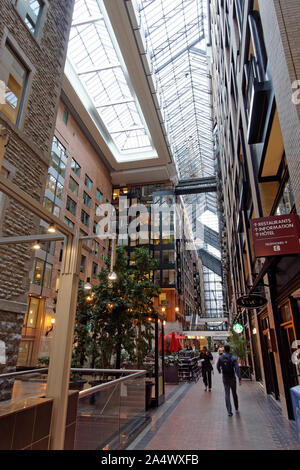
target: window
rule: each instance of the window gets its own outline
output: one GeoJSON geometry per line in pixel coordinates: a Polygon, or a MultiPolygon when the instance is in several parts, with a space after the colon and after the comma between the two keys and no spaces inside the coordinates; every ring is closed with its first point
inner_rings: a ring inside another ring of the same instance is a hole
{"type": "Polygon", "coordinates": [[[37,33],[43,6],[42,0],[15,0],[14,4],[25,23],[31,32],[35,35],[37,33]]]}
{"type": "Polygon", "coordinates": [[[38,298],[31,296],[30,295],[28,305],[28,309],[26,314],[24,317],[24,322],[23,326],[25,327],[34,328],[36,327],[40,301],[38,298]]]}
{"type": "Polygon", "coordinates": [[[97,235],[98,235],[98,222],[94,221],[93,226],[93,233],[97,235]]]}
{"type": "Polygon", "coordinates": [[[79,188],[79,184],[71,177],[70,176],[69,184],[69,188],[74,194],[74,195],[78,197],[79,188]]]}
{"type": "Polygon", "coordinates": [[[45,263],[45,261],[39,259],[35,259],[33,275],[32,282],[34,284],[48,288],[50,288],[51,279],[52,271],[52,267],[49,263],[45,263]]]}
{"type": "Polygon", "coordinates": [[[162,273],[162,281],[163,285],[167,285],[171,286],[175,285],[175,271],[173,270],[163,270],[162,273]]]}
{"type": "Polygon", "coordinates": [[[98,256],[99,252],[99,243],[95,240],[93,240],[92,247],[93,254],[96,256],[98,256]]]}
{"type": "Polygon", "coordinates": [[[76,174],[79,178],[81,173],[81,168],[79,164],[78,164],[74,158],[72,158],[71,168],[75,174],[76,174]]]}
{"type": "Polygon", "coordinates": [[[282,195],[278,203],[276,210],[276,215],[278,215],[289,214],[292,210],[293,207],[295,203],[294,201],[294,197],[291,185],[290,179],[289,178],[285,185],[283,190],[282,195]]]}
{"type": "Polygon", "coordinates": [[[89,177],[87,176],[89,175],[85,175],[85,184],[87,188],[91,191],[92,191],[93,183],[89,177]]]}
{"type": "Polygon", "coordinates": [[[173,250],[163,250],[162,254],[162,258],[163,264],[171,264],[175,263],[175,251],[173,250]]]}
{"type": "Polygon", "coordinates": [[[63,114],[63,121],[65,125],[67,125],[68,119],[68,112],[66,108],[65,107],[63,114]]]}
{"type": "Polygon", "coordinates": [[[94,262],[92,264],[92,278],[95,279],[97,278],[98,268],[98,264],[94,262]]]}
{"type": "Polygon", "coordinates": [[[96,192],[96,196],[97,200],[101,203],[103,202],[103,195],[101,191],[97,188],[96,192]]]}
{"type": "Polygon", "coordinates": [[[65,177],[67,158],[66,153],[66,149],[56,137],[54,137],[53,140],[51,156],[52,157],[51,166],[59,173],[57,174],[61,175],[64,179],[65,177]]]}
{"type": "Polygon", "coordinates": [[[84,190],[83,197],[83,202],[90,210],[91,204],[91,198],[84,190]]]}
{"type": "Polygon", "coordinates": [[[4,65],[2,69],[5,75],[3,78],[6,86],[5,95],[5,104],[0,104],[0,109],[13,123],[17,124],[20,115],[21,107],[25,89],[28,72],[23,64],[15,54],[8,44],[6,44],[3,53],[3,61],[4,65]]]}
{"type": "Polygon", "coordinates": [[[60,213],[60,207],[58,206],[51,200],[47,197],[44,197],[43,201],[43,205],[49,212],[54,214],[55,216],[59,217],[60,213]]]}
{"type": "Polygon", "coordinates": [[[80,272],[82,273],[86,272],[85,271],[86,258],[83,254],[81,257],[80,272]]]}
{"type": "Polygon", "coordinates": [[[76,212],[77,206],[76,202],[72,200],[68,195],[67,198],[66,208],[69,212],[75,216],[76,216],[76,212]]]}
{"type": "Polygon", "coordinates": [[[84,225],[88,226],[89,225],[90,217],[83,209],[81,212],[81,221],[84,225]]]}
{"type": "Polygon", "coordinates": [[[74,229],[74,224],[71,220],[66,217],[64,219],[64,223],[70,227],[72,229],[74,229]]]}
{"type": "Polygon", "coordinates": [[[63,187],[63,186],[53,175],[49,174],[48,175],[48,176],[46,184],[46,189],[50,190],[53,193],[54,197],[55,198],[62,199],[63,187]]]}
{"type": "Polygon", "coordinates": [[[57,274],[55,288],[56,293],[59,289],[60,276],[60,272],[58,269],[57,274]]]}

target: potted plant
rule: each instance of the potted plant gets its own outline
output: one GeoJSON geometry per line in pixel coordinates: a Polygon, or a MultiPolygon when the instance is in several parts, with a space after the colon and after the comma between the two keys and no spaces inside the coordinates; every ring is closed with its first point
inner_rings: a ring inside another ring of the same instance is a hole
{"type": "Polygon", "coordinates": [[[235,333],[237,332],[232,331],[231,337],[229,343],[231,350],[232,354],[237,357],[240,363],[240,369],[242,378],[247,378],[251,380],[252,379],[251,374],[251,370],[250,366],[246,364],[247,358],[248,353],[249,355],[249,341],[241,334],[235,333]]]}

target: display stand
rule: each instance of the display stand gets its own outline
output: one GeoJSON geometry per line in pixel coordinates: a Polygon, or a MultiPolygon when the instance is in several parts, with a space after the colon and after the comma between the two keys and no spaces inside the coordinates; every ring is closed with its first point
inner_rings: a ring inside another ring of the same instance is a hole
{"type": "Polygon", "coordinates": [[[196,357],[192,358],[181,358],[180,361],[178,370],[179,380],[181,382],[197,382],[199,379],[201,375],[201,369],[198,365],[199,357],[196,357]]]}

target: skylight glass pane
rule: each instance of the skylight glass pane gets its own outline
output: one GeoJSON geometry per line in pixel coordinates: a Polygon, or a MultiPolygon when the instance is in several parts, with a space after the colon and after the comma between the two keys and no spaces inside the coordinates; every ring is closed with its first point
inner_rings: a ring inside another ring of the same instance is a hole
{"type": "Polygon", "coordinates": [[[177,164],[180,178],[203,177],[215,175],[214,152],[212,134],[212,103],[209,71],[205,47],[205,0],[157,0],[149,2],[148,0],[137,0],[138,4],[141,23],[146,33],[146,39],[149,47],[160,92],[163,97],[164,112],[169,131],[169,140],[172,148],[175,152],[174,158],[177,164]],[[194,143],[192,150],[189,145],[189,140],[192,136],[194,143]],[[183,147],[188,147],[184,153],[183,147]],[[200,160],[206,158],[205,162],[200,160]]]}
{"type": "Polygon", "coordinates": [[[111,33],[106,21],[105,11],[101,11],[102,3],[97,0],[75,0],[75,4],[68,50],[68,57],[75,69],[79,78],[98,112],[102,122],[109,133],[119,152],[123,151],[127,153],[132,149],[132,153],[153,150],[148,130],[142,118],[134,97],[130,90],[130,85],[127,81],[123,65],[115,39],[111,33]]]}

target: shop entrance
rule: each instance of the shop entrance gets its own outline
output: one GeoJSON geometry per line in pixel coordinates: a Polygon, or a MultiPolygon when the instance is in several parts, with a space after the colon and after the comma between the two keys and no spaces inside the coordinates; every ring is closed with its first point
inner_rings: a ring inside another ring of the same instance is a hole
{"type": "Polygon", "coordinates": [[[276,400],[280,399],[278,383],[275,364],[274,355],[272,348],[270,333],[270,327],[268,314],[266,313],[260,317],[261,342],[264,367],[267,393],[273,395],[276,400]]]}

